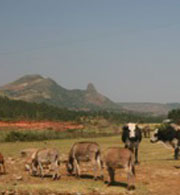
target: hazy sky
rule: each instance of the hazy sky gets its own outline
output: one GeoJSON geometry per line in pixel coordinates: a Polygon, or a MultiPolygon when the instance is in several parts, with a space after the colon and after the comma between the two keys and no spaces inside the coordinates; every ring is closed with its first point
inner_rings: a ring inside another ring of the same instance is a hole
{"type": "Polygon", "coordinates": [[[131,101],[136,102],[180,102],[180,0],[28,0],[0,0],[0,85],[10,82],[26,74],[37,74],[54,79],[57,83],[66,88],[71,89],[78,88],[84,90],[89,82],[93,82],[98,91],[114,101],[125,102],[131,101]]]}

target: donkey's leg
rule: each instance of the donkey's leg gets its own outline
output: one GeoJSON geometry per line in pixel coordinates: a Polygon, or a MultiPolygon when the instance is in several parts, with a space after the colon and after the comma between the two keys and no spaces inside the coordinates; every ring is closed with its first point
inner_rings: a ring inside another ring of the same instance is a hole
{"type": "Polygon", "coordinates": [[[2,164],[3,170],[4,175],[6,173],[6,169],[4,161],[2,164]]]}
{"type": "Polygon", "coordinates": [[[103,179],[103,173],[102,168],[103,164],[102,166],[103,161],[102,163],[100,155],[98,155],[97,160],[97,164],[100,174],[100,178],[103,179]]]}
{"type": "Polygon", "coordinates": [[[79,163],[76,158],[75,160],[74,158],[74,165],[77,178],[78,177],[80,177],[81,173],[79,163]]]}
{"type": "Polygon", "coordinates": [[[45,174],[44,173],[43,165],[39,162],[38,161],[38,165],[40,170],[40,176],[43,178],[45,174]]]}
{"type": "Polygon", "coordinates": [[[107,170],[109,174],[109,184],[107,185],[110,185],[114,183],[115,182],[114,178],[115,174],[115,170],[113,168],[109,167],[108,168],[107,170]]]}
{"type": "Polygon", "coordinates": [[[134,190],[135,188],[135,184],[134,186],[135,181],[135,177],[133,173],[131,173],[133,172],[129,170],[127,174],[128,180],[128,190],[134,190]]]}
{"type": "Polygon", "coordinates": [[[60,179],[61,177],[59,170],[60,163],[59,160],[56,160],[55,165],[56,179],[60,179]]]}
{"type": "Polygon", "coordinates": [[[98,165],[97,161],[96,154],[94,154],[90,156],[91,161],[93,169],[94,176],[94,180],[97,180],[97,171],[98,165]]]}
{"type": "Polygon", "coordinates": [[[135,182],[135,169],[134,164],[131,164],[134,162],[131,162],[128,166],[127,164],[128,168],[126,169],[127,173],[128,185],[128,190],[134,190],[135,188],[135,184],[134,186],[135,182]]]}
{"type": "Polygon", "coordinates": [[[51,167],[52,165],[53,175],[52,179],[55,180],[60,178],[59,169],[58,162],[56,161],[51,165],[51,167]]]}

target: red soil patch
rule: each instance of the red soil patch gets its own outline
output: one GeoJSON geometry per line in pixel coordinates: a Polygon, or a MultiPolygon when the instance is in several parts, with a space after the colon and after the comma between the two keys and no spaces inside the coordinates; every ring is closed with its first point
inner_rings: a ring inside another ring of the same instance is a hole
{"type": "Polygon", "coordinates": [[[74,123],[72,122],[58,122],[46,121],[38,122],[26,121],[10,122],[4,122],[0,121],[0,127],[16,127],[26,129],[36,129],[40,130],[49,129],[60,131],[64,131],[70,129],[83,129],[84,127],[83,125],[74,123]]]}

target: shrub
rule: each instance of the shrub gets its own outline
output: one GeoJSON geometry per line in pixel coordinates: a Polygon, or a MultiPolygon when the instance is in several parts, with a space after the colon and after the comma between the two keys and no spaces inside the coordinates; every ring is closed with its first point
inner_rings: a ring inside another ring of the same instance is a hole
{"type": "Polygon", "coordinates": [[[95,131],[88,129],[84,130],[78,129],[80,130],[75,129],[77,130],[69,130],[62,132],[55,131],[51,130],[37,131],[38,130],[31,131],[33,130],[27,131],[29,130],[23,131],[10,131],[7,133],[5,135],[2,141],[8,142],[23,141],[37,141],[61,139],[65,139],[80,138],[97,137],[104,136],[108,136],[113,135],[113,132],[107,131],[95,131]]]}

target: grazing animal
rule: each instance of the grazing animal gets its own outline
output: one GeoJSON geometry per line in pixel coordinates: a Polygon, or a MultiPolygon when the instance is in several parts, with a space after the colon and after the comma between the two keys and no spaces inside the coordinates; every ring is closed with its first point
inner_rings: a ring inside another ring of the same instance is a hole
{"type": "Polygon", "coordinates": [[[148,125],[146,126],[141,129],[142,133],[144,136],[144,138],[150,138],[150,127],[148,125]]]}
{"type": "Polygon", "coordinates": [[[136,164],[140,163],[138,161],[138,151],[139,143],[140,143],[142,139],[142,135],[141,130],[137,125],[138,124],[133,123],[129,123],[123,127],[122,140],[125,144],[125,148],[127,148],[131,150],[133,153],[135,149],[135,162],[136,164]]]}
{"type": "Polygon", "coordinates": [[[56,149],[52,148],[46,148],[44,149],[40,149],[36,152],[32,154],[32,175],[37,174],[38,170],[41,177],[42,177],[46,176],[44,171],[45,167],[50,169],[50,172],[51,170],[53,174],[52,177],[54,180],[60,178],[59,171],[60,160],[59,157],[59,153],[56,149]]]}
{"type": "Polygon", "coordinates": [[[94,178],[96,181],[97,177],[97,170],[99,169],[102,178],[103,178],[102,173],[102,164],[101,157],[100,146],[95,142],[76,142],[72,147],[69,153],[69,155],[67,165],[67,169],[68,173],[72,175],[75,170],[76,177],[81,175],[80,166],[80,162],[89,162],[89,160],[92,164],[94,172],[94,178]]]}
{"type": "Polygon", "coordinates": [[[114,176],[115,178],[115,170],[119,168],[123,168],[126,170],[128,179],[128,190],[135,189],[134,183],[135,179],[135,174],[134,157],[133,153],[128,149],[124,148],[116,147],[110,147],[105,151],[104,158],[104,162],[107,168],[107,169],[109,176],[109,185],[112,185],[115,181],[114,176]]]}
{"type": "MultiPolygon", "coordinates": [[[[21,156],[26,158],[25,163],[25,171],[29,171],[30,175],[32,171],[31,167],[32,169],[32,163],[35,157],[36,153],[39,149],[26,149],[22,151],[21,152],[21,156]]],[[[36,170],[33,171],[36,172],[36,170]]]]}
{"type": "Polygon", "coordinates": [[[152,142],[150,143],[155,143],[159,141],[162,141],[160,142],[167,144],[165,145],[169,145],[174,148],[174,157],[177,161],[178,157],[178,156],[180,145],[180,130],[175,130],[175,128],[171,125],[168,124],[164,126],[163,129],[159,128],[161,129],[156,129],[150,140],[152,142]]]}
{"type": "Polygon", "coordinates": [[[6,172],[5,163],[3,155],[0,153],[0,173],[1,173],[5,174],[6,172]]]}
{"type": "Polygon", "coordinates": [[[23,157],[28,157],[32,155],[32,154],[38,150],[38,148],[29,148],[21,150],[20,154],[22,158],[23,157]]]}

